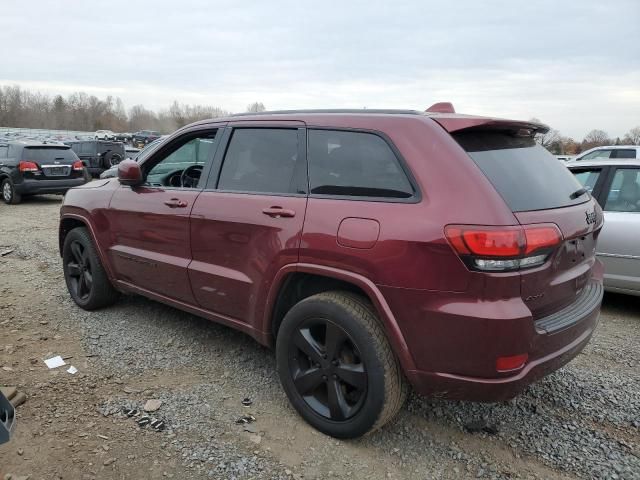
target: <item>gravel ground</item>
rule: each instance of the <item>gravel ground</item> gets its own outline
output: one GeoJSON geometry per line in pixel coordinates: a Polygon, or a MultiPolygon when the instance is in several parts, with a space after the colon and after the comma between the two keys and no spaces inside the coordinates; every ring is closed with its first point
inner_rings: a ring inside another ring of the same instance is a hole
{"type": "Polygon", "coordinates": [[[17,384],[30,398],[20,409],[16,435],[11,443],[1,447],[0,474],[30,475],[34,478],[81,478],[69,474],[75,467],[86,478],[308,478],[417,478],[581,478],[640,479],[640,298],[606,295],[600,328],[585,351],[566,367],[534,385],[511,402],[496,404],[452,402],[412,396],[396,422],[369,437],[353,441],[336,441],[309,428],[290,407],[276,377],[274,354],[238,332],[139,297],[123,297],[114,307],[90,313],[78,309],[67,296],[57,252],[57,221],[60,197],[43,197],[10,207],[1,204],[0,252],[5,246],[16,250],[0,260],[0,327],[10,334],[0,340],[0,368],[0,383],[17,384]],[[148,415],[165,421],[166,429],[158,433],[136,425],[141,415],[128,419],[122,408],[141,408],[149,398],[162,400],[161,409],[148,415]],[[70,354],[80,371],[76,376],[46,370],[40,361],[51,353],[70,354]],[[252,414],[257,420],[249,424],[236,424],[237,418],[252,414]],[[253,404],[245,408],[240,402],[247,396],[253,404]],[[41,453],[48,453],[54,461],[44,462],[41,453]]]}

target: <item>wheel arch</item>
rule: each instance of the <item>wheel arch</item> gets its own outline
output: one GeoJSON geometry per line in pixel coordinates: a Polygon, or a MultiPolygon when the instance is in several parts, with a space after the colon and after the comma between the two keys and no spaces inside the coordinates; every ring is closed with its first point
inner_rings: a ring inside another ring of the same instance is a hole
{"type": "Polygon", "coordinates": [[[75,228],[82,227],[87,228],[105,270],[110,281],[114,282],[114,278],[110,263],[98,241],[93,225],[88,218],[76,213],[65,213],[61,218],[59,226],[59,253],[62,258],[65,238],[69,232],[75,228]]]}
{"type": "Polygon", "coordinates": [[[357,273],[320,265],[306,264],[296,264],[284,267],[278,272],[269,291],[262,330],[266,338],[264,343],[273,345],[280,325],[287,311],[296,303],[312,295],[326,291],[335,290],[345,290],[362,295],[370,301],[381,319],[388,339],[395,354],[406,372],[416,368],[403,335],[395,318],[383,295],[373,282],[357,273]]]}

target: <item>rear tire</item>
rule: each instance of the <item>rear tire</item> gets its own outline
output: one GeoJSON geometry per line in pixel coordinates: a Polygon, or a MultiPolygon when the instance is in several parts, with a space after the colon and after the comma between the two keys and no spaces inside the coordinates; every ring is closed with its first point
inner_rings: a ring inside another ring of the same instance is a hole
{"type": "Polygon", "coordinates": [[[20,194],[16,192],[15,187],[13,183],[9,178],[4,178],[0,184],[0,190],[2,195],[3,201],[7,204],[17,204],[21,202],[22,198],[20,194]]]}
{"type": "Polygon", "coordinates": [[[285,316],[278,332],[276,347],[277,366],[282,385],[292,405],[307,422],[325,434],[338,438],[354,438],[373,432],[391,420],[400,411],[408,392],[408,387],[400,366],[388,342],[383,326],[371,304],[360,296],[340,291],[332,291],[311,296],[294,305],[285,316]]]}
{"type": "Polygon", "coordinates": [[[119,294],[112,286],[103,267],[88,230],[82,226],[70,231],[65,238],[63,248],[63,260],[64,276],[70,295],[77,305],[86,310],[93,310],[109,306],[117,300],[119,294]]]}

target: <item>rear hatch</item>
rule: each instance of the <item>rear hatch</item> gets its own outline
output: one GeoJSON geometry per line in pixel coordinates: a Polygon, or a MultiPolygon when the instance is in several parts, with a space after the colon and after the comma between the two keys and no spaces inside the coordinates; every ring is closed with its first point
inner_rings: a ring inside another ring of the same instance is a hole
{"type": "Polygon", "coordinates": [[[444,125],[481,170],[504,200],[526,233],[526,243],[530,232],[545,233],[559,231],[557,241],[552,243],[544,262],[534,263],[520,268],[521,296],[536,319],[552,314],[574,302],[589,284],[595,262],[595,245],[602,223],[603,215],[596,202],[562,163],[534,141],[535,131],[546,131],[544,126],[526,123],[491,120],[486,123],[458,129],[444,125]]]}
{"type": "Polygon", "coordinates": [[[82,168],[74,167],[74,163],[78,162],[79,158],[69,146],[65,145],[40,145],[36,146],[26,146],[23,150],[21,162],[24,166],[22,170],[26,177],[41,180],[50,180],[76,178],[82,176],[82,168]],[[37,169],[34,169],[33,164],[37,165],[37,169]]]}

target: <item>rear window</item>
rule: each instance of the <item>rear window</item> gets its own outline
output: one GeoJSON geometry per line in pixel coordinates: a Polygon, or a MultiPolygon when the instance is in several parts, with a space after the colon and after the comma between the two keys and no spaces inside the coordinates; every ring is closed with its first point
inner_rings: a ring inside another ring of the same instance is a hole
{"type": "Polygon", "coordinates": [[[582,203],[588,200],[588,195],[582,195],[572,199],[572,194],[583,187],[565,166],[530,137],[518,137],[504,132],[470,131],[462,131],[453,135],[457,142],[463,147],[489,180],[513,212],[559,208],[582,203]]]}
{"type": "Polygon", "coordinates": [[[53,162],[54,160],[63,161],[73,161],[77,160],[77,157],[71,148],[67,147],[66,148],[46,147],[25,147],[22,156],[22,160],[33,161],[40,164],[45,164],[48,162],[53,162]]]}

